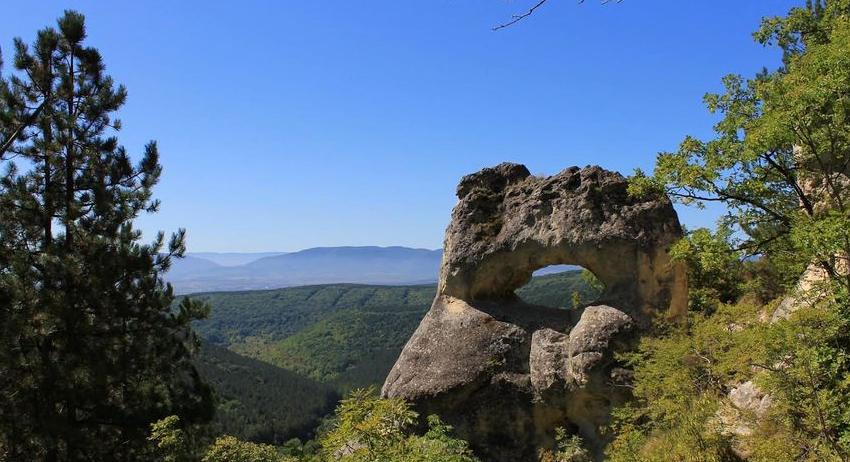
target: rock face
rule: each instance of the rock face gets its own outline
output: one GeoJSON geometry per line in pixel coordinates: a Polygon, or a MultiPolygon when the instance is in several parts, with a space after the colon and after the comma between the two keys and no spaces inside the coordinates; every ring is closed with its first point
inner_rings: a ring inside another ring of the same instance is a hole
{"type": "Polygon", "coordinates": [[[580,434],[598,457],[605,442],[598,429],[608,421],[611,406],[627,398],[629,372],[615,363],[611,352],[630,347],[654,314],[676,315],[686,309],[687,287],[684,267],[671,263],[667,251],[682,234],[676,213],[667,198],[639,199],[628,196],[626,178],[598,167],[570,168],[552,177],[533,177],[523,165],[505,163],[462,178],[457,190],[459,200],[447,230],[437,295],[431,308],[404,349],[384,385],[382,395],[410,399],[422,413],[439,413],[486,461],[535,461],[539,449],[551,447],[557,425],[580,434]],[[554,264],[575,264],[591,270],[605,285],[602,297],[590,307],[562,310],[526,304],[513,291],[529,281],[534,270],[554,264]]]}

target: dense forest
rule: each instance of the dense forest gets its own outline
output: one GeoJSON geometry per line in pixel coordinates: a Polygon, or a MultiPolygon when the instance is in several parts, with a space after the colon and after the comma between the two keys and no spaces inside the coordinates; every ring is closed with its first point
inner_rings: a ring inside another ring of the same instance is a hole
{"type": "MultiPolygon", "coordinates": [[[[452,428],[434,415],[420,415],[404,400],[379,398],[371,385],[378,384],[434,296],[434,286],[386,287],[335,285],[177,297],[163,278],[173,260],[186,254],[185,232],[161,233],[146,244],[133,224],[140,215],[159,210],[152,192],[162,173],[156,142],[145,145],[136,164],[116,136],[122,125],[116,115],[128,92],[107,75],[101,54],[87,43],[84,16],[69,10],[52,26],[38,32],[32,44],[16,39],[10,73],[0,74],[0,413],[0,461],[145,460],[222,462],[277,461],[477,461],[467,443],[452,436],[452,428]],[[334,413],[317,423],[340,394],[334,413]]],[[[607,461],[850,461],[850,116],[850,0],[811,0],[780,17],[765,18],[753,38],[782,52],[782,66],[749,77],[725,76],[723,92],[705,95],[706,107],[719,118],[708,140],[687,136],[676,151],[659,153],[653,173],[638,171],[629,179],[631,196],[666,196],[688,207],[719,203],[727,211],[714,229],[692,229],[670,250],[674,259],[688,266],[689,310],[678,318],[660,316],[634,349],[617,358],[634,373],[626,385],[630,400],[616,409],[607,428],[607,461]]],[[[573,272],[536,278],[518,294],[528,301],[564,307],[589,301],[598,290],[591,277],[573,272]]],[[[560,427],[554,445],[539,452],[541,462],[587,461],[590,457],[579,437],[560,427]]]]}
{"type": "MultiPolygon", "coordinates": [[[[411,286],[368,286],[336,284],[330,285],[296,287],[265,291],[227,292],[192,295],[196,299],[206,301],[212,308],[208,318],[195,323],[195,331],[208,341],[249,357],[261,360],[331,385],[343,393],[355,388],[381,383],[407,340],[429,307],[436,291],[435,285],[411,286]]],[[[534,278],[517,293],[527,302],[556,307],[571,307],[576,297],[582,302],[591,302],[600,289],[589,285],[582,271],[574,270],[534,278]]]]}
{"type": "MultiPolygon", "coordinates": [[[[196,361],[199,372],[217,394],[216,416],[211,425],[211,433],[232,435],[244,440],[280,445],[294,438],[308,440],[323,418],[332,411],[339,397],[357,388],[380,387],[404,345],[429,307],[436,290],[435,285],[415,286],[368,286],[345,284],[296,287],[264,291],[226,292],[193,295],[211,305],[209,319],[195,322],[196,330],[205,338],[196,361]],[[255,326],[261,326],[266,342],[253,335],[241,337],[244,333],[252,333],[255,326]],[[211,342],[218,338],[220,345],[211,342]]],[[[535,277],[517,292],[527,302],[564,308],[575,301],[591,302],[600,290],[582,270],[573,270],[535,277]]]]}
{"type": "Polygon", "coordinates": [[[331,412],[340,396],[330,387],[300,375],[263,362],[242,356],[221,347],[205,342],[201,347],[195,362],[200,374],[215,392],[216,412],[210,431],[214,434],[226,434],[253,441],[281,444],[292,437],[307,438],[311,436],[320,419],[331,412]]]}

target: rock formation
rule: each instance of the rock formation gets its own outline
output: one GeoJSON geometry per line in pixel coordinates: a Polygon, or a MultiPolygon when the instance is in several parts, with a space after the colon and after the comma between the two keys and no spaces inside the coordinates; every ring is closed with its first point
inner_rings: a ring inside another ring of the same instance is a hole
{"type": "Polygon", "coordinates": [[[382,395],[409,399],[422,413],[438,413],[487,461],[535,461],[539,449],[551,447],[557,425],[580,434],[598,457],[606,441],[598,429],[608,421],[611,407],[627,398],[629,372],[615,362],[612,352],[632,347],[636,338],[656,314],[673,316],[687,309],[686,269],[669,261],[668,248],[682,235],[677,216],[668,198],[637,199],[628,195],[626,178],[598,167],[570,168],[552,177],[535,177],[522,165],[505,163],[462,178],[457,190],[459,200],[447,229],[437,295],[430,310],[405,347],[384,385],[382,395]],[[529,281],[534,270],[554,264],[575,264],[591,270],[606,286],[599,300],[591,306],[569,310],[530,305],[519,299],[513,291],[529,281]]]}

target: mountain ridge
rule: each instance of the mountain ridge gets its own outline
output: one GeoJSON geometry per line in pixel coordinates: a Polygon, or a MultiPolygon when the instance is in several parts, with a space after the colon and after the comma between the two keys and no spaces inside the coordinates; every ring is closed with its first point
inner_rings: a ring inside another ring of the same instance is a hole
{"type": "Polygon", "coordinates": [[[436,250],[398,246],[341,246],[337,247],[316,247],[288,253],[278,253],[270,252],[253,254],[259,258],[251,259],[251,253],[190,253],[183,259],[176,259],[165,279],[173,285],[177,294],[197,292],[259,290],[308,285],[343,283],[378,285],[406,285],[430,283],[436,281],[442,250],[436,250]],[[225,260],[245,262],[238,265],[222,265],[221,255],[226,255],[225,260]],[[209,257],[218,258],[219,262],[213,261],[209,257]]]}

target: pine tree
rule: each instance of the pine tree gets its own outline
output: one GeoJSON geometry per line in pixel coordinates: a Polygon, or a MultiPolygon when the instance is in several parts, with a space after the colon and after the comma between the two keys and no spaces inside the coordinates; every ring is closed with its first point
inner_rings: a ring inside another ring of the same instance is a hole
{"type": "Polygon", "coordinates": [[[190,424],[209,420],[212,414],[211,393],[190,362],[198,343],[189,323],[206,314],[206,305],[186,298],[175,308],[172,287],[162,279],[173,258],[184,256],[185,231],[174,233],[166,245],[164,233],[159,233],[151,244],[144,244],[132,221],[141,214],[156,212],[160,203],[151,196],[161,173],[156,143],[150,141],[136,166],[115,137],[121,122],[113,116],[126,100],[127,90],[107,76],[99,51],[83,44],[86,37],[83,15],[67,10],[56,27],[40,30],[32,47],[16,38],[13,74],[0,78],[0,264],[0,456],[15,460],[134,460],[140,458],[150,424],[171,414],[190,424]]]}

